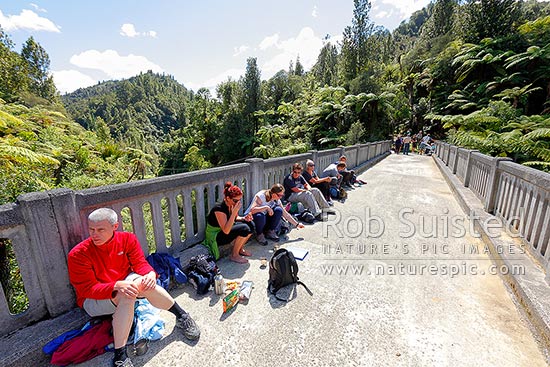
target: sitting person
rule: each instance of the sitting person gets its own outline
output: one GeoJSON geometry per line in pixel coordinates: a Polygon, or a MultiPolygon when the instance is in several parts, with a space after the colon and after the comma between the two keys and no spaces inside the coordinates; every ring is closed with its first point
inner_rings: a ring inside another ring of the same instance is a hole
{"type": "Polygon", "coordinates": [[[344,184],[344,178],[343,174],[347,165],[343,162],[336,162],[338,163],[333,163],[329,165],[325,168],[321,174],[321,177],[324,178],[328,177],[331,178],[336,178],[336,181],[331,181],[331,186],[336,186],[339,190],[344,184]]]}
{"type": "MultiPolygon", "coordinates": [[[[339,172],[341,173],[343,178],[341,181],[346,182],[350,184],[345,186],[351,187],[352,184],[356,184],[359,186],[364,185],[368,182],[367,181],[359,179],[355,174],[355,170],[349,170],[345,168],[343,172],[339,172]]],[[[347,160],[348,160],[344,154],[342,157],[341,155],[339,162],[344,162],[346,165],[347,168],[348,163],[347,160]]]]}
{"type": "Polygon", "coordinates": [[[184,336],[191,340],[199,339],[200,331],[194,321],[162,287],[156,284],[157,275],[145,258],[141,247],[134,233],[116,231],[119,225],[117,213],[110,208],[99,208],[88,215],[88,228],[90,237],[81,242],[70,251],[68,257],[69,280],[75,289],[77,306],[81,307],[92,317],[112,315],[112,324],[114,343],[114,352],[113,367],[134,367],[127,354],[126,345],[134,317],[134,305],[137,298],[145,298],[155,307],[169,311],[177,317],[176,326],[182,328],[184,336]]]}
{"type": "Polygon", "coordinates": [[[255,195],[249,207],[245,213],[252,214],[256,229],[257,241],[262,245],[268,245],[266,238],[278,242],[280,237],[277,234],[282,216],[291,224],[299,228],[304,228],[303,224],[300,223],[290,214],[284,208],[280,199],[284,196],[284,187],[280,184],[275,184],[268,190],[261,190],[255,195]]]}
{"type": "MultiPolygon", "coordinates": [[[[326,209],[330,207],[320,190],[316,188],[311,188],[302,175],[303,168],[300,163],[295,163],[292,168],[292,173],[288,174],[284,179],[285,199],[291,202],[301,202],[304,206],[307,209],[314,215],[317,220],[322,221],[323,219],[322,212],[323,214],[323,209],[326,209]]],[[[334,214],[335,212],[327,209],[327,214],[334,214]]]]}
{"type": "Polygon", "coordinates": [[[248,260],[242,256],[251,256],[250,252],[246,251],[243,247],[250,237],[255,231],[251,213],[242,217],[238,215],[240,209],[242,205],[241,200],[243,195],[242,191],[238,186],[234,186],[231,182],[227,182],[224,187],[224,198],[222,202],[215,205],[210,211],[207,218],[207,222],[205,243],[213,256],[217,259],[219,258],[219,246],[234,242],[232,252],[229,258],[231,261],[239,263],[248,263],[248,260]]]}
{"type": "Polygon", "coordinates": [[[315,170],[315,163],[311,160],[307,160],[306,165],[306,169],[302,173],[302,175],[308,184],[312,187],[318,188],[322,193],[326,200],[331,207],[333,204],[330,193],[331,181],[335,186],[337,183],[337,179],[333,177],[329,177],[319,178],[315,170]]]}
{"type": "Polygon", "coordinates": [[[431,139],[430,134],[426,134],[422,139],[420,145],[419,150],[420,148],[420,153],[421,155],[426,153],[426,150],[430,148],[431,146],[431,139]]]}
{"type": "Polygon", "coordinates": [[[344,186],[351,187],[357,181],[356,177],[355,172],[354,170],[348,170],[347,167],[347,158],[344,154],[339,158],[339,162],[342,162],[346,164],[346,165],[343,170],[339,172],[342,176],[342,183],[344,186]]]}

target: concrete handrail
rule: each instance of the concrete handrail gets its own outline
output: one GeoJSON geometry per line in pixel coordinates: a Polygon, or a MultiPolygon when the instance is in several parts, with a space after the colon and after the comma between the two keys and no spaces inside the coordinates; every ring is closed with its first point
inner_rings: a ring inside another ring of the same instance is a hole
{"type": "Polygon", "coordinates": [[[456,174],[461,180],[465,187],[469,188],[482,202],[486,211],[501,217],[511,231],[518,233],[535,259],[540,263],[545,270],[548,278],[550,278],[550,211],[548,207],[550,199],[550,174],[512,162],[510,158],[491,157],[475,151],[457,147],[443,142],[436,142],[436,156],[448,166],[451,173],[456,174]]]}
{"type": "Polygon", "coordinates": [[[499,166],[500,173],[497,185],[498,185],[495,204],[495,214],[503,218],[511,231],[519,233],[524,241],[529,244],[528,248],[531,250],[531,254],[543,264],[550,266],[550,250],[549,246],[550,232],[550,214],[548,210],[548,203],[550,199],[550,174],[536,170],[510,162],[502,162],[499,166]]]}
{"type": "Polygon", "coordinates": [[[28,310],[14,316],[9,311],[6,296],[0,286],[0,334],[4,335],[44,318],[57,316],[72,309],[75,304],[74,292],[69,282],[66,259],[71,248],[85,238],[87,232],[85,225],[88,214],[98,207],[111,207],[118,213],[121,227],[136,234],[146,255],[153,251],[170,253],[174,255],[204,240],[205,218],[211,207],[222,197],[224,182],[231,181],[244,190],[243,210],[256,192],[275,183],[281,183],[295,161],[303,164],[308,159],[316,160],[318,170],[335,161],[343,154],[347,155],[350,168],[363,165],[368,161],[388,153],[392,141],[385,141],[338,148],[264,160],[258,158],[248,159],[244,163],[114,185],[110,185],[79,191],[61,189],[20,195],[17,202],[0,206],[0,239],[10,240],[18,263],[29,302],[28,310]]]}

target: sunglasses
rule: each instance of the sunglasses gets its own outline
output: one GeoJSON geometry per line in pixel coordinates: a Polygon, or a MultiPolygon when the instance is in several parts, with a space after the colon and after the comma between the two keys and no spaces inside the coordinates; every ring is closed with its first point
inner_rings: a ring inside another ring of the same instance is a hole
{"type": "Polygon", "coordinates": [[[241,199],[229,199],[234,203],[238,203],[241,199]]]}
{"type": "Polygon", "coordinates": [[[301,171],[293,171],[294,174],[301,174],[301,171]]]}

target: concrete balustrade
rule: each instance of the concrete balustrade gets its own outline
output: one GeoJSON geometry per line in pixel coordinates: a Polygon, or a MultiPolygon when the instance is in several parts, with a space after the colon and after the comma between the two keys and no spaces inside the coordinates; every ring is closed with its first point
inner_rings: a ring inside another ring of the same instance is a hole
{"type": "Polygon", "coordinates": [[[347,159],[347,166],[352,167],[353,167],[357,166],[358,158],[358,152],[359,146],[355,146],[347,147],[342,150],[344,150],[343,155],[345,155],[347,159]]]}
{"type": "Polygon", "coordinates": [[[532,255],[542,263],[548,263],[550,258],[549,240],[550,236],[550,214],[548,210],[548,203],[550,199],[550,174],[538,171],[509,162],[500,162],[499,167],[500,174],[498,178],[495,208],[495,213],[504,219],[508,224],[513,232],[518,232],[525,241],[529,243],[532,255]]]}
{"type": "Polygon", "coordinates": [[[443,142],[436,142],[436,156],[448,166],[449,170],[457,176],[463,184],[471,190],[483,204],[486,211],[502,218],[512,233],[518,233],[533,256],[546,271],[546,276],[550,281],[550,212],[548,208],[550,197],[550,174],[512,162],[510,158],[491,157],[474,150],[459,148],[443,142]]]}
{"type": "Polygon", "coordinates": [[[70,310],[75,306],[74,292],[69,283],[66,258],[70,249],[87,236],[86,219],[90,212],[100,207],[110,207],[118,213],[121,229],[135,232],[146,255],[152,252],[163,252],[175,255],[203,241],[207,214],[212,206],[222,198],[224,182],[229,181],[243,188],[243,210],[257,191],[283,181],[295,162],[305,163],[306,159],[314,159],[318,173],[329,164],[337,161],[342,154],[347,155],[349,168],[362,168],[390,153],[391,141],[383,141],[338,148],[264,160],[258,158],[248,159],[244,163],[114,185],[103,186],[79,191],[60,189],[21,195],[17,202],[0,206],[0,239],[6,239],[10,241],[18,263],[29,302],[28,310],[16,315],[10,313],[4,291],[0,288],[0,335],[6,335],[37,321],[57,316],[70,310]]]}
{"type": "Polygon", "coordinates": [[[466,175],[466,170],[468,163],[469,157],[468,150],[463,148],[458,148],[457,151],[457,161],[455,173],[462,183],[464,183],[464,179],[466,175]]]}
{"type": "Polygon", "coordinates": [[[318,175],[322,175],[321,174],[324,168],[333,163],[338,161],[339,157],[343,154],[343,148],[334,148],[336,149],[325,150],[318,153],[318,157],[316,163],[316,171],[318,175]]]}
{"type": "Polygon", "coordinates": [[[449,150],[449,159],[447,164],[453,174],[456,173],[456,165],[457,151],[457,147],[455,146],[451,146],[449,150]]]}

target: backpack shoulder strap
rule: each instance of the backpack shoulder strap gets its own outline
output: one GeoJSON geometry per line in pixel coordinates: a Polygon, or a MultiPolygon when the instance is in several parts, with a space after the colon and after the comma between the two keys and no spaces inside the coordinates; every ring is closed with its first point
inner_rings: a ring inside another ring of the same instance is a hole
{"type": "Polygon", "coordinates": [[[309,294],[311,297],[313,294],[309,288],[302,282],[298,280],[296,284],[302,285],[306,290],[309,294]]]}
{"type": "MultiPolygon", "coordinates": [[[[272,289],[271,284],[269,286],[270,293],[273,294],[276,299],[283,302],[287,302],[290,300],[288,299],[282,298],[277,295],[278,290],[276,290],[272,289]]],[[[302,282],[298,280],[295,284],[302,285],[306,290],[309,294],[311,297],[313,294],[309,288],[302,282]]]]}

